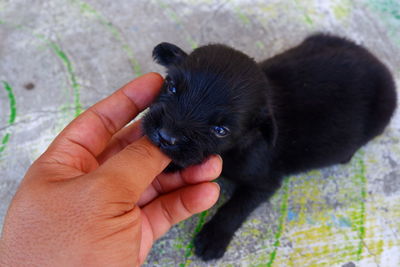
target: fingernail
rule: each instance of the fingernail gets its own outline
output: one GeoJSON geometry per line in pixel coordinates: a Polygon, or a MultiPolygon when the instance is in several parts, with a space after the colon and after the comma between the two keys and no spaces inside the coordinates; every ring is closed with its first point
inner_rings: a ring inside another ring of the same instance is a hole
{"type": "Polygon", "coordinates": [[[211,160],[211,167],[213,170],[214,177],[215,176],[219,176],[222,170],[222,158],[219,154],[215,155],[215,159],[213,160],[211,160]]]}
{"type": "Polygon", "coordinates": [[[216,184],[216,186],[218,190],[219,193],[220,191],[220,185],[216,182],[212,182],[215,186],[216,184]]]}

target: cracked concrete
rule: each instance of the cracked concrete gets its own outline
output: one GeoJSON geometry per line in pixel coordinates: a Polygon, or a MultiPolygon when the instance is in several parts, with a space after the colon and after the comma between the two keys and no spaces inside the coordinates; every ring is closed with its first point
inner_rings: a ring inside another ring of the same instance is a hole
{"type": "MultiPolygon", "coordinates": [[[[260,61],[297,44],[310,32],[324,31],[346,36],[367,47],[389,67],[400,85],[400,4],[393,0],[333,0],[329,1],[307,0],[298,1],[286,0],[202,0],[198,1],[158,0],[146,1],[112,0],[1,0],[0,8],[0,221],[2,221],[11,198],[28,167],[43,151],[60,130],[79,112],[112,92],[141,73],[152,71],[163,72],[162,68],[151,61],[151,49],[162,40],[175,43],[188,51],[199,45],[215,42],[225,43],[243,51],[260,61]]],[[[291,177],[286,184],[271,200],[258,208],[236,234],[226,254],[221,260],[205,263],[196,258],[191,251],[191,240],[203,223],[215,212],[215,208],[178,225],[155,244],[145,266],[367,266],[400,267],[400,145],[400,116],[398,111],[385,133],[363,148],[349,164],[331,167],[291,177]]]]}

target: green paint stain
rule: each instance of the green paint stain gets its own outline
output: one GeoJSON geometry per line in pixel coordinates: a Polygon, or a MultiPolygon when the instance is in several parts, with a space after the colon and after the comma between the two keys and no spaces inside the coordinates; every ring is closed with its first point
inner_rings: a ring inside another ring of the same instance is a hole
{"type": "MultiPolygon", "coordinates": [[[[236,7],[234,10],[239,19],[244,25],[249,26],[251,23],[251,21],[249,17],[244,13],[240,7],[236,7]]],[[[265,47],[263,43],[259,40],[258,39],[255,43],[256,47],[260,49],[264,49],[265,47]]]]}
{"type": "MultiPolygon", "coordinates": [[[[10,112],[8,121],[8,125],[12,125],[15,121],[17,113],[15,96],[13,92],[13,90],[9,83],[5,81],[2,81],[3,86],[7,93],[7,96],[9,100],[9,108],[10,112]]],[[[4,151],[8,142],[10,137],[10,133],[6,133],[4,137],[2,138],[0,148],[0,153],[4,151]]]]}
{"type": "Polygon", "coordinates": [[[397,0],[369,0],[367,2],[371,10],[375,12],[379,15],[379,20],[385,24],[387,33],[394,41],[400,47],[400,30],[399,32],[400,24],[400,2],[397,0]]]}
{"type": "Polygon", "coordinates": [[[280,208],[280,215],[278,223],[278,229],[275,235],[275,240],[273,246],[274,247],[269,257],[269,260],[266,265],[267,267],[271,267],[276,257],[277,252],[280,245],[280,241],[282,233],[284,228],[285,220],[287,217],[288,209],[289,187],[289,179],[290,178],[286,177],[283,182],[282,194],[282,198],[280,208]]]}
{"type": "Polygon", "coordinates": [[[264,49],[265,47],[265,45],[260,41],[256,41],[256,43],[255,43],[258,48],[260,49],[264,49]]]}
{"type": "Polygon", "coordinates": [[[56,43],[49,41],[48,45],[52,48],[56,55],[60,58],[67,69],[68,74],[72,84],[74,99],[74,103],[75,117],[79,116],[82,112],[82,106],[80,102],[80,86],[77,82],[76,76],[71,62],[64,51],[59,47],[56,43]]]}
{"type": "Polygon", "coordinates": [[[184,256],[184,263],[179,264],[180,267],[184,267],[188,265],[190,263],[189,258],[190,257],[191,257],[193,253],[192,251],[194,244],[194,237],[199,233],[203,226],[205,222],[206,218],[208,214],[208,211],[204,211],[199,215],[199,219],[197,224],[194,230],[194,233],[192,238],[188,245],[186,246],[184,256]]]}
{"type": "Polygon", "coordinates": [[[2,82],[4,87],[7,92],[7,95],[9,100],[10,110],[10,114],[8,122],[9,124],[13,124],[15,122],[16,114],[16,102],[12,87],[7,82],[3,81],[2,82]]]}
{"type": "Polygon", "coordinates": [[[92,15],[104,25],[111,33],[116,40],[122,44],[122,48],[127,55],[130,63],[134,72],[136,76],[142,75],[141,67],[137,60],[134,57],[134,53],[131,47],[127,43],[124,39],[122,34],[120,30],[109,21],[99,12],[93,7],[87,3],[83,1],[79,0],[69,0],[74,4],[79,6],[82,13],[86,12],[92,15]]]}
{"type": "MultiPolygon", "coordinates": [[[[183,24],[180,19],[178,15],[169,7],[169,5],[160,0],[158,0],[156,1],[160,8],[164,9],[165,11],[165,13],[172,21],[178,25],[183,28],[183,24]]],[[[198,43],[187,33],[186,34],[186,41],[188,42],[192,49],[196,49],[198,47],[198,43]]]]}
{"type": "Polygon", "coordinates": [[[314,23],[310,16],[308,14],[306,9],[305,11],[305,9],[302,5],[299,0],[294,0],[295,4],[301,9],[303,10],[303,18],[306,23],[310,25],[313,25],[314,23]]]}
{"type": "Polygon", "coordinates": [[[359,241],[358,247],[356,255],[358,261],[361,260],[363,250],[363,246],[365,235],[365,203],[367,195],[367,184],[365,165],[363,158],[364,153],[360,152],[359,156],[357,159],[357,168],[356,173],[354,178],[356,181],[356,183],[360,185],[361,191],[360,206],[360,210],[357,216],[356,217],[356,223],[358,227],[358,231],[359,241]]]}
{"type": "Polygon", "coordinates": [[[9,140],[10,134],[11,133],[6,133],[6,134],[2,139],[0,147],[0,153],[4,151],[9,140]]]}
{"type": "Polygon", "coordinates": [[[350,13],[350,9],[351,3],[347,3],[348,2],[344,3],[340,3],[334,6],[333,8],[333,12],[336,18],[340,20],[346,18],[350,13]]]}
{"type": "Polygon", "coordinates": [[[239,7],[235,8],[236,13],[241,21],[246,25],[250,25],[251,23],[250,19],[243,13],[239,7]]]}
{"type": "Polygon", "coordinates": [[[310,25],[314,24],[313,23],[313,21],[309,15],[305,13],[304,16],[304,18],[305,22],[309,24],[310,25]]]}
{"type": "Polygon", "coordinates": [[[384,13],[389,14],[394,18],[398,20],[400,20],[400,2],[397,0],[373,0],[369,2],[377,9],[384,13]]]}

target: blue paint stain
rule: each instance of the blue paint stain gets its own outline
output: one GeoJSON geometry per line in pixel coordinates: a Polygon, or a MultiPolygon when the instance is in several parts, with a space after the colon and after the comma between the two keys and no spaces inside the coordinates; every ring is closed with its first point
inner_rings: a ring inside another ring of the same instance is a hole
{"type": "Polygon", "coordinates": [[[352,223],[351,225],[351,221],[346,218],[342,217],[339,219],[339,226],[344,227],[351,227],[352,223]]]}
{"type": "Polygon", "coordinates": [[[331,215],[331,223],[327,223],[331,226],[333,226],[343,228],[350,228],[352,225],[351,221],[349,219],[342,216],[336,217],[335,215],[331,215]]]}
{"type": "Polygon", "coordinates": [[[306,219],[307,223],[310,225],[315,225],[316,223],[313,219],[308,216],[306,219]]]}
{"type": "Polygon", "coordinates": [[[292,211],[289,210],[288,212],[287,219],[289,222],[295,220],[297,220],[298,216],[298,214],[296,212],[292,211]]]}

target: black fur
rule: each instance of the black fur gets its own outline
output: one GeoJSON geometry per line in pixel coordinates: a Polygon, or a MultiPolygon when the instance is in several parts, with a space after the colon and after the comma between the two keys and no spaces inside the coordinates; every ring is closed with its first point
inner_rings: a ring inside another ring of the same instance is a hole
{"type": "Polygon", "coordinates": [[[157,62],[167,67],[167,80],[158,99],[152,106],[144,121],[145,132],[174,162],[167,170],[172,171],[202,162],[209,154],[220,153],[224,161],[223,176],[235,182],[237,186],[231,198],[204,227],[195,240],[195,253],[204,260],[222,257],[234,233],[253,210],[262,202],[267,200],[279,187],[284,176],[329,165],[348,162],[356,151],[374,137],[380,134],[389,122],[396,106],[395,86],[389,70],[375,57],[364,48],[340,37],[318,34],[309,37],[298,46],[272,58],[258,64],[246,55],[226,46],[217,44],[204,46],[196,49],[189,55],[173,44],[163,43],[155,47],[153,55],[157,62]],[[218,138],[213,131],[213,126],[222,126],[229,130],[230,135],[218,138]],[[158,134],[162,127],[163,135],[158,134]]]}

